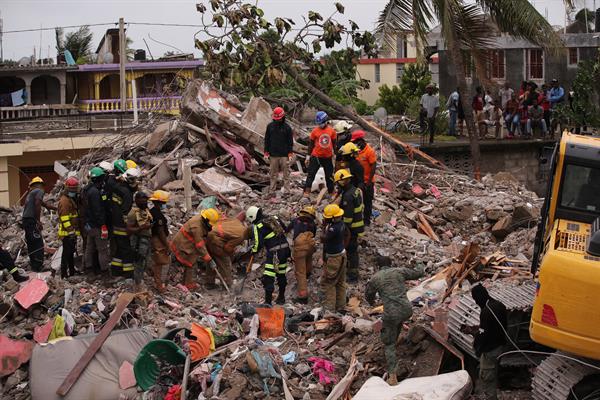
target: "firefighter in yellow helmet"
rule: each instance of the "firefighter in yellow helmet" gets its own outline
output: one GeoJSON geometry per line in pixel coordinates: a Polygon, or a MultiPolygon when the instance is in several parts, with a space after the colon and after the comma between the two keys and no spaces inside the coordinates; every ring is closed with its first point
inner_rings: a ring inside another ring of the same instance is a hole
{"type": "Polygon", "coordinates": [[[361,190],[353,185],[351,181],[352,175],[349,170],[343,169],[335,173],[334,180],[338,187],[341,199],[340,205],[344,213],[343,220],[351,234],[350,239],[346,247],[348,262],[348,268],[347,275],[349,283],[357,283],[359,276],[359,259],[358,246],[359,248],[358,238],[364,234],[363,206],[363,199],[361,190]]]}
{"type": "Polygon", "coordinates": [[[188,289],[193,290],[199,287],[194,280],[195,264],[199,259],[211,269],[215,269],[217,267],[215,262],[207,251],[206,244],[207,236],[210,231],[212,226],[216,224],[219,219],[219,212],[213,208],[202,210],[200,214],[194,216],[185,223],[175,235],[173,239],[170,243],[170,247],[177,260],[184,266],[184,278],[183,283],[188,289]]]}
{"type": "MultiPolygon", "coordinates": [[[[227,287],[231,287],[233,280],[232,256],[234,255],[236,247],[244,242],[249,236],[249,229],[237,218],[231,218],[221,215],[216,222],[212,226],[207,238],[207,246],[209,253],[216,263],[218,272],[223,279],[227,287]]],[[[205,277],[205,285],[207,289],[211,289],[215,287],[216,270],[212,269],[207,269],[205,277]]]]}
{"type": "Polygon", "coordinates": [[[169,233],[169,229],[167,220],[163,213],[167,206],[170,196],[169,192],[161,190],[156,190],[149,199],[154,204],[150,211],[153,222],[151,230],[152,234],[151,239],[152,251],[153,273],[156,288],[159,293],[164,292],[164,284],[167,279],[167,275],[170,262],[170,256],[168,239],[169,233]]]}
{"type": "Polygon", "coordinates": [[[353,142],[349,142],[344,145],[341,148],[336,159],[336,172],[342,169],[348,169],[352,176],[351,181],[354,186],[363,190],[364,186],[363,176],[364,178],[364,169],[360,162],[356,159],[359,152],[358,148],[353,142]]]}
{"type": "Polygon", "coordinates": [[[336,204],[331,204],[325,207],[323,214],[323,226],[321,238],[323,249],[324,264],[321,279],[321,289],[324,309],[331,311],[341,311],[345,308],[346,302],[346,252],[344,244],[347,233],[347,228],[343,221],[344,211],[336,204]]]}
{"type": "Polygon", "coordinates": [[[309,295],[308,292],[308,280],[313,268],[312,258],[315,251],[316,220],[316,213],[314,207],[310,206],[306,206],[299,211],[298,216],[287,227],[286,232],[293,231],[293,250],[292,254],[294,261],[294,268],[297,284],[297,297],[293,300],[298,303],[307,304],[309,295]]]}
{"type": "Polygon", "coordinates": [[[29,184],[29,190],[26,197],[22,217],[22,226],[25,232],[25,236],[31,268],[34,272],[39,272],[43,269],[44,253],[44,243],[42,234],[41,209],[43,207],[50,210],[56,210],[56,207],[43,201],[44,193],[44,182],[42,178],[38,177],[34,177],[29,184]]]}

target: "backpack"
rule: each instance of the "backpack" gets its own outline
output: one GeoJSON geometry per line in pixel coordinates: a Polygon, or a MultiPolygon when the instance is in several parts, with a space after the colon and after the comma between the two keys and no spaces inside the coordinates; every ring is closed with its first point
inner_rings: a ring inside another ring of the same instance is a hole
{"type": "Polygon", "coordinates": [[[262,223],[269,229],[273,232],[274,232],[276,236],[285,235],[285,229],[283,224],[280,219],[276,216],[267,216],[263,218],[262,223]]]}

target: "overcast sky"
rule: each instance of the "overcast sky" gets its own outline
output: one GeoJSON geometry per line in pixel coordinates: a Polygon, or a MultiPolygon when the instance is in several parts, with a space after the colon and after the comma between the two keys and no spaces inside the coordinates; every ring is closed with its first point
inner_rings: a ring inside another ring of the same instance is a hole
{"type": "MultiPolygon", "coordinates": [[[[111,23],[118,22],[119,17],[124,17],[126,22],[196,24],[200,24],[200,18],[194,6],[200,0],[75,0],[0,0],[0,10],[3,21],[3,31],[21,30],[73,25],[111,23]]],[[[156,57],[162,56],[168,50],[176,51],[173,47],[185,52],[192,52],[199,57],[201,53],[194,49],[193,36],[197,29],[190,27],[169,27],[134,25],[128,25],[127,34],[133,41],[133,48],[146,48],[142,39],[146,39],[151,52],[156,57]],[[159,44],[151,39],[167,44],[159,44]]],[[[55,57],[55,35],[53,30],[39,32],[7,33],[3,35],[4,58],[17,60],[22,57],[32,55],[34,46],[39,51],[41,41],[42,57],[55,57]]],[[[334,1],[324,0],[257,0],[260,7],[264,9],[267,17],[281,16],[291,18],[299,22],[308,10],[318,11],[325,16],[334,10],[334,1]]],[[[344,19],[354,20],[363,29],[373,29],[379,12],[388,0],[339,0],[346,8],[344,19]]],[[[562,0],[538,0],[532,2],[544,16],[547,11],[551,24],[561,26],[564,22],[564,9],[562,0]]],[[[104,31],[111,26],[90,27],[94,34],[93,50],[95,50],[104,31]]],[[[592,8],[595,0],[587,0],[587,8],[592,8]]],[[[585,0],[579,0],[578,5],[583,6],[585,0]]]]}

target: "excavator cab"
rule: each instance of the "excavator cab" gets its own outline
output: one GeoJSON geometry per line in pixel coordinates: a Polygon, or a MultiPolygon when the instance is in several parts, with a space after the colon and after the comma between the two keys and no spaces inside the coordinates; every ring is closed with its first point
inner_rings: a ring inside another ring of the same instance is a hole
{"type": "Polygon", "coordinates": [[[565,133],[555,149],[551,163],[551,176],[542,212],[542,218],[537,232],[531,271],[538,274],[537,290],[529,328],[531,338],[536,342],[564,352],[589,359],[600,360],[600,138],[565,133]]]}

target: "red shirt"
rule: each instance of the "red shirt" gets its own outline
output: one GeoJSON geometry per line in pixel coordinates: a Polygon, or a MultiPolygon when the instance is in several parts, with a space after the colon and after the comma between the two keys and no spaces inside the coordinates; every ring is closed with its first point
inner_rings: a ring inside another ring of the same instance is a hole
{"type": "Polygon", "coordinates": [[[337,133],[331,126],[327,125],[323,130],[319,127],[315,127],[311,133],[310,138],[314,144],[311,156],[322,158],[333,158],[333,143],[337,137],[337,133]]]}
{"type": "Polygon", "coordinates": [[[472,107],[474,111],[481,111],[483,110],[484,102],[482,97],[478,95],[474,96],[472,106],[472,107]]]}

